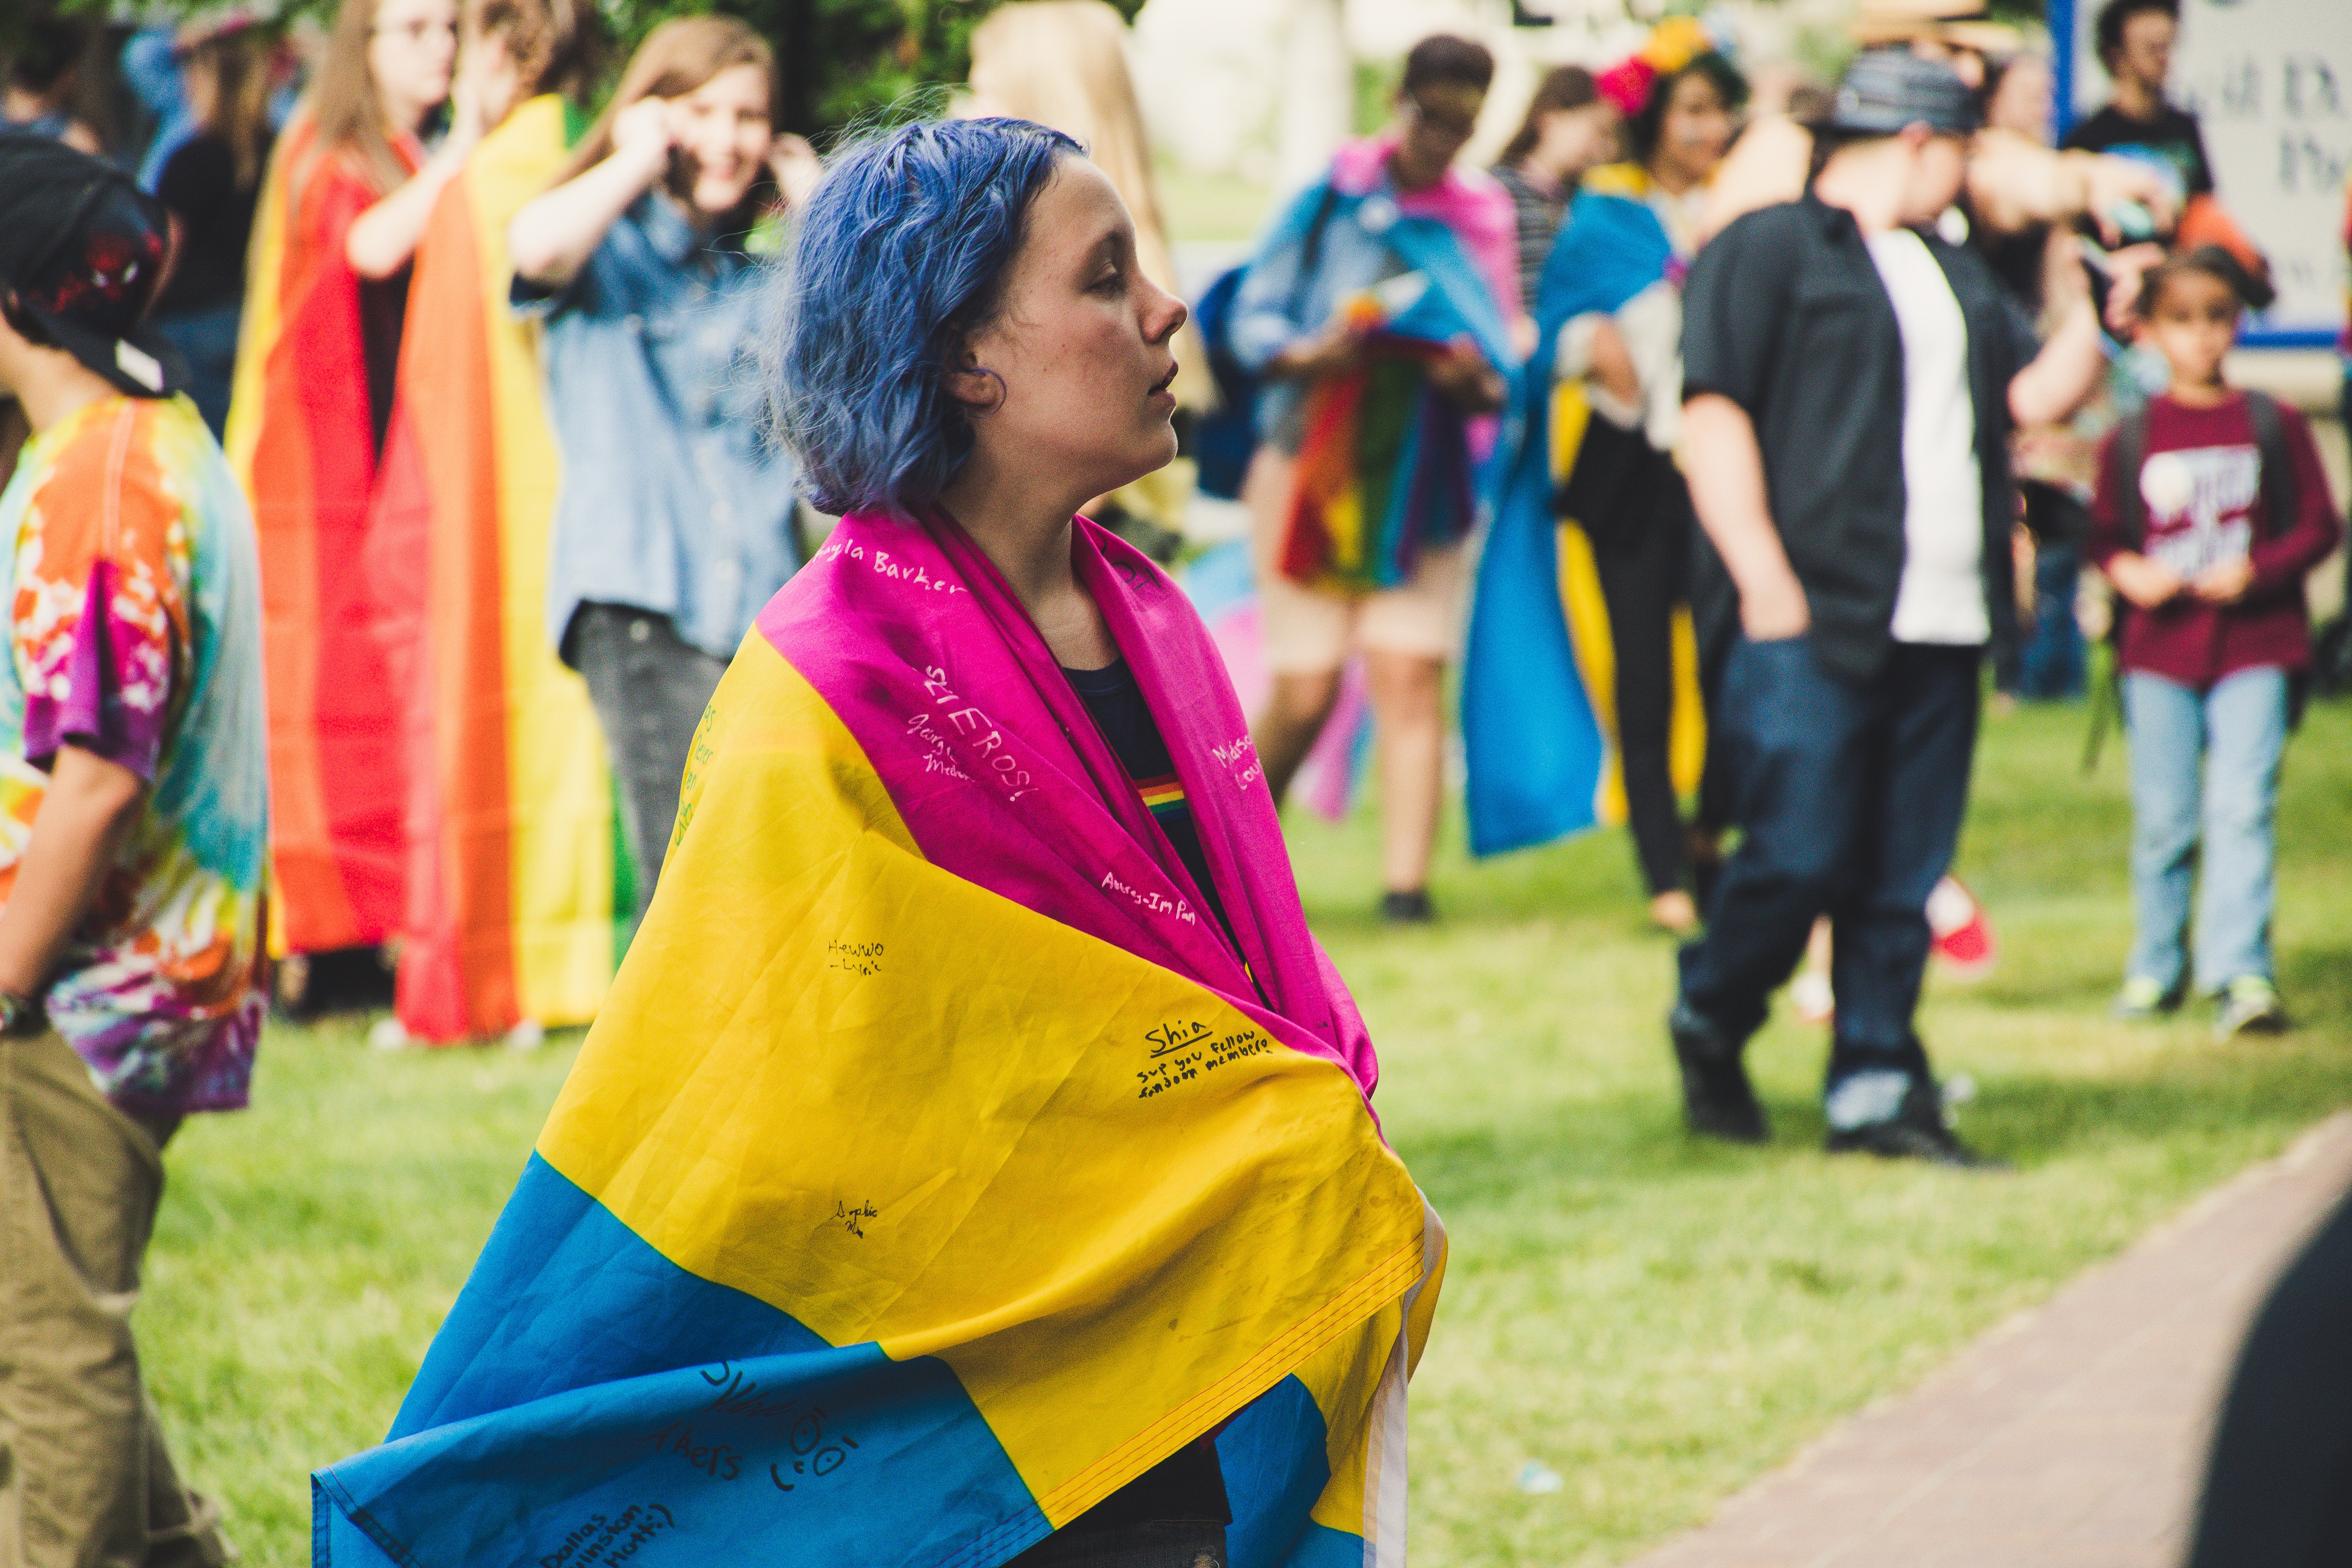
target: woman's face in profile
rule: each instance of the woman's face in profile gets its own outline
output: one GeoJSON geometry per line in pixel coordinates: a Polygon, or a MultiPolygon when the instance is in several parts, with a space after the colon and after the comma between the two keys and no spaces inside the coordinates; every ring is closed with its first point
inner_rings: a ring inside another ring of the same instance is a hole
{"type": "Polygon", "coordinates": [[[950,384],[975,407],[977,437],[993,463],[1013,472],[1033,464],[1092,495],[1108,493],[1166,464],[1175,456],[1172,336],[1188,317],[1184,304],[1147,278],[1137,264],[1132,220],[1108,178],[1082,157],[1068,154],[1030,205],[1024,241],[1010,266],[1002,309],[993,323],[967,340],[963,366],[991,370],[1003,381],[1002,397],[988,376],[962,374],[950,384]]]}
{"type": "MultiPolygon", "coordinates": [[[[395,121],[413,115],[416,121],[448,97],[457,48],[457,14],[456,0],[383,0],[376,12],[368,48],[368,63],[378,94],[395,121]]],[[[416,129],[413,121],[402,125],[405,131],[416,129]]]]}

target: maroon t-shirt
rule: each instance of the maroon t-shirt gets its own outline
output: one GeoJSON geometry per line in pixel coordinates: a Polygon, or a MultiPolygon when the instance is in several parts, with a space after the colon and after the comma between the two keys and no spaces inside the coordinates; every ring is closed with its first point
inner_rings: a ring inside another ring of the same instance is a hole
{"type": "Polygon", "coordinates": [[[2102,452],[2090,539],[2090,557],[2100,566],[2128,549],[2117,483],[2137,482],[2142,497],[2147,532],[2137,550],[2192,579],[2213,564],[2250,557],[2255,574],[2247,594],[2235,604],[2217,606],[2186,594],[2150,611],[2116,600],[2122,621],[2118,650],[2120,666],[2201,689],[2243,668],[2265,666],[2298,670],[2308,662],[2310,649],[2303,578],[2333,551],[2339,534],[2326,474],[2307,424],[2294,409],[2280,407],[2292,467],[2297,515],[2281,526],[2267,515],[2256,437],[2242,395],[2211,407],[2191,407],[2159,395],[2147,408],[2147,438],[2141,469],[2128,478],[2113,473],[2113,437],[2102,452]]]}

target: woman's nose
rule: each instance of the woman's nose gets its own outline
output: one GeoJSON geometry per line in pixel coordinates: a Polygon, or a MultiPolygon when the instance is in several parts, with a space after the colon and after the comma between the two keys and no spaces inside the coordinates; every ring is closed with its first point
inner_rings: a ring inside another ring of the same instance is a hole
{"type": "Polygon", "coordinates": [[[1146,315],[1148,341],[1156,344],[1164,342],[1184,325],[1189,319],[1189,309],[1181,299],[1152,284],[1151,288],[1157,299],[1146,315]]]}

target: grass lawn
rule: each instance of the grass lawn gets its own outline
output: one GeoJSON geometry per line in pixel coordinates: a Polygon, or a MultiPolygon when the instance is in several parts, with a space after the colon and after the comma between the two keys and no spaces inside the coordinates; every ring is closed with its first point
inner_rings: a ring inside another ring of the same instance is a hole
{"type": "MultiPolygon", "coordinates": [[[[1669,997],[1669,946],[1643,926],[1627,844],[1610,834],[1481,865],[1449,846],[1434,887],[1447,922],[1432,932],[1390,933],[1371,921],[1373,825],[1298,822],[1292,837],[1310,915],[1356,988],[1385,1058],[1380,1101],[1391,1134],[1452,1228],[1453,1264],[1413,1413],[1417,1561],[1438,1566],[1614,1563],[1685,1523],[1864,1401],[1909,1384],[1963,1342],[2352,1097],[2352,709],[2317,709],[2292,748],[2281,823],[2280,979],[2303,1027],[2284,1039],[2212,1045],[2200,1016],[2136,1029],[2105,1016],[2128,932],[2121,749],[2087,782],[2078,774],[2081,710],[2031,711],[1989,722],[1961,870],[1997,914],[2004,951],[1997,973],[1970,988],[1931,982],[1923,1030],[1943,1071],[1970,1073],[1982,1089],[1963,1129],[2019,1167],[2005,1176],[1952,1173],[1827,1159],[1817,1152],[1821,1032],[1776,1021],[1753,1054],[1777,1135],[1765,1152],[1693,1146],[1680,1134],[1660,1020],[1669,997]],[[1516,1483],[1530,1459],[1565,1479],[1559,1491],[1528,1496],[1516,1483]]],[[[199,1120],[178,1142],[139,1321],[152,1376],[191,1478],[224,1496],[248,1563],[274,1568],[308,1560],[308,1470],[377,1440],[491,1224],[570,1061],[571,1038],[532,1056],[468,1051],[390,1058],[365,1050],[357,1026],[271,1034],[250,1113],[199,1120]]]]}

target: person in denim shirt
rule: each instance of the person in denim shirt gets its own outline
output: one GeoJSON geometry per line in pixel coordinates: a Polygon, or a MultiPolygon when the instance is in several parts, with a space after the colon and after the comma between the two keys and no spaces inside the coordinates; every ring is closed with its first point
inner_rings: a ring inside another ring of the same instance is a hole
{"type": "Polygon", "coordinates": [[[1492,79],[1492,54],[1475,42],[1441,34],[1423,40],[1408,54],[1393,125],[1383,134],[1341,146],[1326,174],[1296,198],[1262,241],[1235,295],[1226,338],[1242,364],[1265,379],[1256,406],[1258,446],[1244,483],[1271,695],[1252,719],[1252,738],[1278,805],[1331,713],[1350,654],[1362,653],[1377,738],[1383,817],[1381,917],[1403,924],[1433,919],[1427,881],[1443,791],[1444,665],[1459,640],[1472,507],[1443,477],[1444,463],[1420,467],[1418,442],[1393,467],[1349,458],[1358,482],[1374,478],[1412,497],[1394,580],[1362,581],[1315,568],[1293,576],[1292,524],[1301,473],[1319,466],[1308,437],[1308,401],[1321,390],[1368,377],[1384,348],[1356,309],[1376,287],[1417,272],[1427,284],[1443,269],[1494,320],[1493,342],[1485,348],[1467,332],[1427,360],[1423,385],[1448,405],[1444,416],[1473,465],[1491,452],[1514,350],[1507,335],[1519,315],[1515,213],[1507,191],[1485,172],[1453,166],[1470,137],[1492,79]]]}
{"type": "Polygon", "coordinates": [[[770,47],[747,26],[726,17],[677,18],[654,30],[630,63],[612,104],[554,187],[521,209],[509,229],[517,308],[543,312],[547,404],[564,461],[551,546],[547,626],[561,657],[585,678],[619,784],[643,913],[667,847],[692,732],[732,653],[760,609],[795,569],[792,459],[762,437],[756,385],[736,358],[752,338],[760,271],[745,243],[771,193],[801,193],[814,182],[816,161],[804,142],[772,132],[775,68],[770,47]]]}

